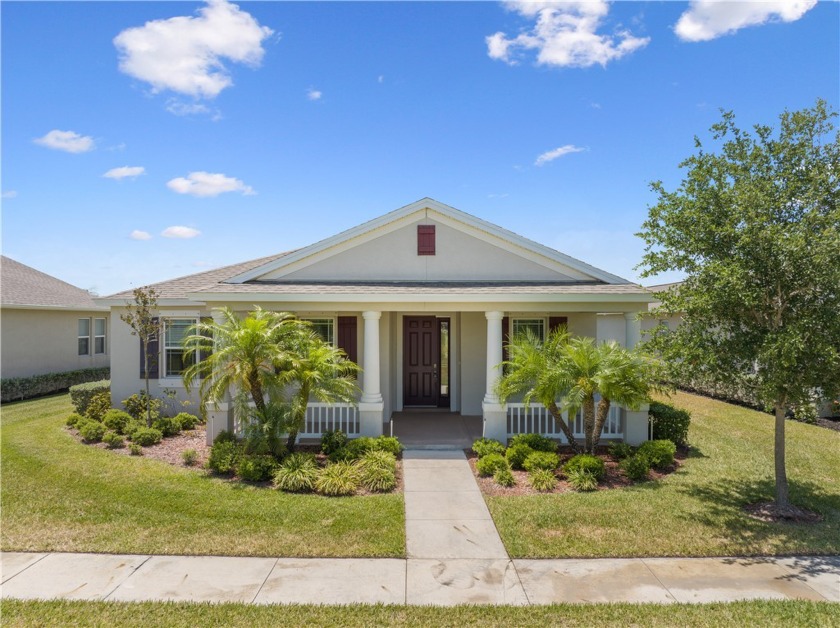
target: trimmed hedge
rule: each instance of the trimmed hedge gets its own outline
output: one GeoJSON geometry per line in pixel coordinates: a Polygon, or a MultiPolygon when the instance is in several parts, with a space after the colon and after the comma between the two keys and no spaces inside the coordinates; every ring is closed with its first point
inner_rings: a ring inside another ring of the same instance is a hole
{"type": "Polygon", "coordinates": [[[77,412],[82,415],[86,415],[88,407],[93,397],[99,393],[107,392],[110,396],[110,380],[100,380],[96,381],[90,381],[71,386],[69,389],[71,400],[77,412]]]}
{"type": "Polygon", "coordinates": [[[82,383],[106,379],[110,376],[110,368],[93,368],[16,378],[5,378],[0,381],[0,402],[5,403],[11,401],[23,400],[60,391],[82,383]]]}
{"type": "Polygon", "coordinates": [[[691,417],[689,412],[661,402],[651,402],[649,409],[649,419],[652,425],[654,440],[669,440],[677,446],[686,446],[688,437],[688,433],[691,417]]]}

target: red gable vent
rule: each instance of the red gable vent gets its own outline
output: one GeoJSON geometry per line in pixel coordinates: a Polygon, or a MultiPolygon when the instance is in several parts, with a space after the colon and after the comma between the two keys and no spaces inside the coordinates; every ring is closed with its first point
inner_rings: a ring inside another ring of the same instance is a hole
{"type": "Polygon", "coordinates": [[[417,229],[418,255],[435,255],[435,225],[418,225],[417,229]]]}

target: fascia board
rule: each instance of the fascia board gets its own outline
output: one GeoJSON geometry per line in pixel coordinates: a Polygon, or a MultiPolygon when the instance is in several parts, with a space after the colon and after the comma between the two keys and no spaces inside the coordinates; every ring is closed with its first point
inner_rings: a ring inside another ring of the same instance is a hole
{"type": "Polygon", "coordinates": [[[394,303],[419,303],[426,302],[449,303],[495,303],[499,302],[522,303],[579,303],[583,302],[602,303],[638,303],[646,306],[651,301],[648,295],[639,293],[602,295],[596,294],[552,294],[548,293],[536,294],[496,293],[491,295],[438,293],[414,294],[389,294],[385,293],[367,294],[362,293],[340,294],[285,293],[281,294],[263,293],[243,293],[204,292],[194,295],[196,299],[200,299],[204,302],[218,301],[237,302],[311,302],[315,303],[328,302],[355,303],[385,302],[394,303]]]}

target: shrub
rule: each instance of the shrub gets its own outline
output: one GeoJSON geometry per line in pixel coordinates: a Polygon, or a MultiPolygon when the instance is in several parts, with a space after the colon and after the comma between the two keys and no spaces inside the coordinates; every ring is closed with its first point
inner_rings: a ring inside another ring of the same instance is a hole
{"type": "Polygon", "coordinates": [[[124,438],[116,432],[112,431],[107,431],[103,436],[102,440],[110,449],[114,449],[124,447],[124,438]]]}
{"type": "Polygon", "coordinates": [[[118,434],[124,434],[126,427],[129,423],[133,422],[133,418],[127,413],[123,411],[115,409],[110,409],[105,414],[102,421],[106,428],[113,431],[118,434]]]}
{"type": "Polygon", "coordinates": [[[105,415],[111,408],[110,391],[102,391],[93,395],[90,399],[85,414],[88,418],[98,422],[102,421],[105,415]]]}
{"type": "Polygon", "coordinates": [[[599,478],[592,472],[583,468],[575,468],[568,472],[567,473],[567,479],[570,485],[575,491],[584,492],[593,491],[597,489],[599,478]]]}
{"type": "Polygon", "coordinates": [[[361,454],[347,446],[334,450],[327,458],[332,462],[352,462],[360,458],[361,454]]]}
{"type": "Polygon", "coordinates": [[[528,455],[523,464],[523,468],[527,471],[542,470],[552,471],[558,467],[560,460],[558,454],[542,451],[536,451],[528,455]]]}
{"type": "Polygon", "coordinates": [[[535,489],[544,492],[551,491],[557,486],[557,478],[553,471],[544,469],[537,469],[530,472],[528,478],[530,485],[535,489]]]}
{"type": "Polygon", "coordinates": [[[505,468],[509,468],[509,464],[505,457],[497,453],[490,453],[481,458],[476,461],[476,469],[481,476],[491,476],[495,474],[498,469],[505,468]]]}
{"type": "Polygon", "coordinates": [[[503,467],[497,469],[493,476],[495,482],[499,485],[505,487],[511,487],[515,485],[516,481],[509,467],[506,465],[503,467]]]}
{"type": "Polygon", "coordinates": [[[125,407],[126,411],[133,417],[138,420],[146,421],[147,417],[147,407],[151,404],[151,415],[152,421],[159,418],[162,401],[156,398],[147,396],[144,390],[132,395],[121,402],[125,407]]]}
{"type": "Polygon", "coordinates": [[[369,451],[386,451],[396,456],[402,451],[402,447],[397,438],[393,437],[380,436],[376,438],[368,437],[360,437],[349,441],[346,445],[335,450],[328,456],[332,462],[347,462],[359,459],[369,451]]]}
{"type": "Polygon", "coordinates": [[[218,474],[225,475],[232,474],[236,467],[239,458],[242,454],[241,446],[238,443],[225,440],[215,443],[211,448],[207,464],[208,468],[212,471],[218,474]]]}
{"type": "Polygon", "coordinates": [[[649,462],[650,466],[659,469],[665,468],[673,464],[676,447],[672,441],[668,440],[651,440],[643,443],[637,451],[637,456],[644,456],[649,462]]]}
{"type": "Polygon", "coordinates": [[[391,452],[374,450],[366,453],[356,462],[356,466],[361,470],[381,470],[388,471],[392,473],[396,473],[396,458],[391,452]]]}
{"type": "Polygon", "coordinates": [[[135,430],[132,434],[132,441],[137,444],[143,447],[150,446],[161,442],[162,438],[162,433],[158,430],[154,428],[140,427],[135,430]]]}
{"type": "Polygon", "coordinates": [[[484,438],[482,438],[475,441],[472,446],[472,450],[480,459],[489,454],[495,454],[504,455],[506,447],[502,443],[496,440],[484,438]]]}
{"type": "Polygon", "coordinates": [[[625,459],[620,463],[620,467],[627,477],[635,481],[641,481],[647,479],[650,469],[650,464],[648,458],[642,455],[635,455],[625,459]]]}
{"type": "MultiPolygon", "coordinates": [[[[31,398],[52,393],[70,388],[85,382],[107,380],[110,371],[108,367],[104,368],[85,369],[56,373],[49,373],[26,377],[6,378],[0,379],[0,402],[5,403],[11,401],[31,398]]],[[[77,406],[77,413],[84,414],[83,410],[79,411],[77,406]]]]}
{"type": "Polygon", "coordinates": [[[507,450],[505,456],[508,462],[513,469],[522,469],[525,459],[535,451],[529,446],[523,443],[520,443],[515,445],[511,445],[507,450]]]}
{"type": "Polygon", "coordinates": [[[522,444],[526,445],[535,451],[549,452],[552,453],[556,452],[558,448],[557,443],[543,435],[530,433],[516,434],[511,441],[511,446],[522,444]]]}
{"type": "Polygon", "coordinates": [[[97,381],[88,381],[70,386],[69,390],[71,401],[77,413],[81,415],[85,415],[87,411],[87,407],[94,395],[102,392],[106,392],[110,393],[110,381],[106,379],[101,379],[97,381]]]}
{"type": "Polygon", "coordinates": [[[321,470],[315,482],[315,487],[316,491],[324,495],[333,496],[352,495],[357,490],[359,481],[357,469],[353,464],[344,462],[338,462],[327,466],[321,470]]]}
{"type": "Polygon", "coordinates": [[[133,442],[129,444],[129,451],[130,455],[135,456],[143,456],[143,451],[142,446],[133,442]]]}
{"type": "Polygon", "coordinates": [[[334,430],[329,430],[322,433],[321,440],[321,452],[328,456],[335,451],[346,446],[348,442],[348,439],[345,433],[341,429],[333,431],[334,430]]]}
{"type": "Polygon", "coordinates": [[[658,440],[666,439],[678,446],[683,446],[687,444],[688,433],[691,417],[689,412],[664,403],[652,402],[649,409],[649,416],[653,429],[653,439],[658,440]]]}
{"type": "Polygon", "coordinates": [[[194,466],[198,460],[198,452],[194,449],[187,449],[182,452],[182,459],[183,463],[187,466],[194,466]]]}
{"type": "Polygon", "coordinates": [[[313,490],[319,471],[317,463],[311,454],[299,453],[293,453],[284,459],[274,473],[274,487],[283,491],[296,492],[308,492],[313,490]]]}
{"type": "Polygon", "coordinates": [[[193,430],[200,421],[198,417],[194,415],[190,414],[186,412],[181,412],[174,416],[173,420],[179,423],[182,430],[193,430]]]}
{"type": "Polygon", "coordinates": [[[161,417],[154,421],[152,427],[157,430],[159,430],[164,437],[169,437],[177,435],[181,432],[181,425],[179,421],[169,417],[161,417]]]}
{"type": "Polygon", "coordinates": [[[237,439],[236,435],[232,432],[227,430],[221,430],[214,439],[213,443],[216,444],[226,442],[236,443],[237,439]]]}
{"type": "Polygon", "coordinates": [[[79,432],[84,440],[85,442],[92,443],[101,441],[106,431],[105,426],[98,422],[90,420],[83,422],[79,428],[79,432]]]}
{"type": "MultiPolygon", "coordinates": [[[[359,467],[358,477],[361,484],[368,490],[374,492],[387,492],[393,490],[397,484],[395,472],[379,467],[359,467]]],[[[386,452],[376,452],[379,453],[388,453],[386,452]]]]}
{"type": "Polygon", "coordinates": [[[76,413],[71,413],[68,417],[65,424],[69,427],[76,427],[79,422],[84,420],[86,418],[76,413]]]}
{"type": "Polygon", "coordinates": [[[609,445],[609,454],[614,460],[619,461],[632,456],[635,450],[631,445],[623,442],[614,442],[609,445]]]}
{"type": "Polygon", "coordinates": [[[594,475],[596,479],[600,481],[604,477],[605,471],[605,463],[599,458],[590,454],[580,454],[573,457],[564,465],[563,470],[568,477],[574,472],[579,470],[586,471],[594,475]]]}
{"type": "Polygon", "coordinates": [[[140,429],[146,429],[146,425],[145,422],[141,422],[133,419],[124,426],[123,431],[123,435],[129,440],[133,440],[133,436],[136,431],[140,429]]]}
{"type": "Polygon", "coordinates": [[[236,466],[237,475],[243,480],[251,482],[257,482],[270,479],[277,467],[275,460],[271,455],[241,455],[236,466]]]}
{"type": "Polygon", "coordinates": [[[399,455],[403,448],[403,447],[397,438],[382,435],[374,439],[373,449],[380,451],[387,451],[395,456],[399,455]]]}

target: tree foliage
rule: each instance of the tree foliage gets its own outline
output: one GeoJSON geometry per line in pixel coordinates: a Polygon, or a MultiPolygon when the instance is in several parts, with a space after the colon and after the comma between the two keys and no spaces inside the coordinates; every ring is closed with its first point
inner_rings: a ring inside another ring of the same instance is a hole
{"type": "MultiPolygon", "coordinates": [[[[156,355],[149,355],[148,344],[157,338],[160,330],[159,320],[154,316],[157,306],[159,293],[153,287],[140,287],[133,290],[133,302],[127,304],[125,313],[120,315],[121,320],[131,327],[131,334],[139,337],[144,361],[144,375],[146,398],[150,400],[149,385],[149,369],[157,359],[156,355]]],[[[152,423],[151,404],[147,405],[147,427],[151,427],[152,423]]]]}

